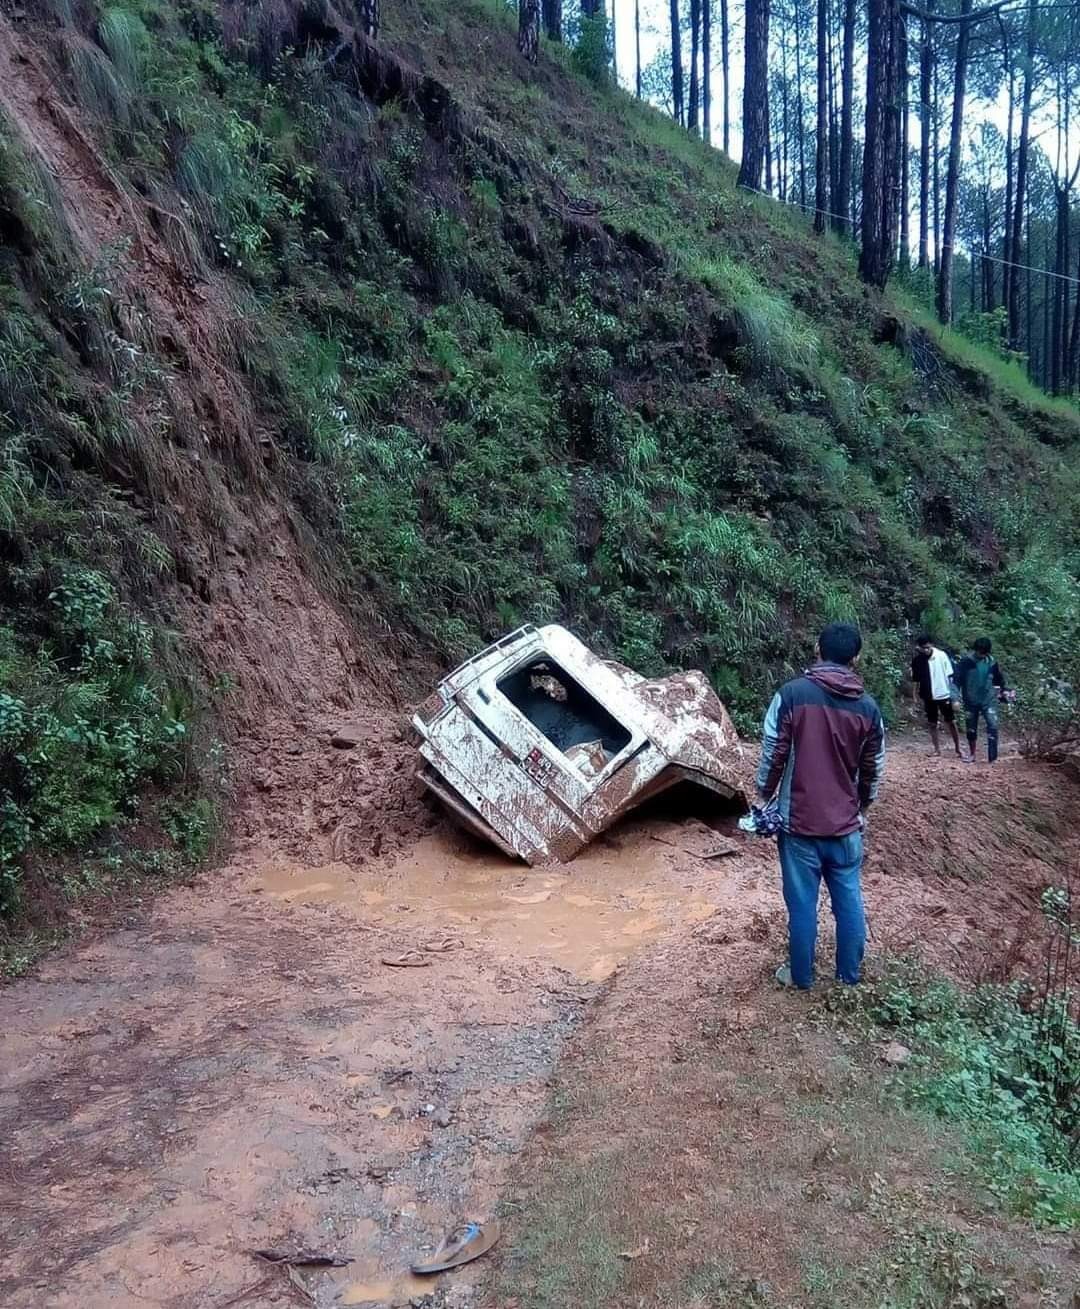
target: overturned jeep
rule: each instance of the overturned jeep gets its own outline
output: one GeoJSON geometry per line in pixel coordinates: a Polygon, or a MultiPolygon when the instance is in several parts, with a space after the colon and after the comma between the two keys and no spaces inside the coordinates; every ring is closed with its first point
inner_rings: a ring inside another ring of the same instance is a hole
{"type": "Polygon", "coordinates": [[[633,807],[680,782],[688,780],[729,800],[744,796],[746,759],[727,713],[701,672],[689,672],[651,681],[620,665],[600,659],[563,627],[522,627],[462,664],[446,678],[412,718],[420,739],[420,779],[466,826],[507,853],[535,865],[568,860],[633,807]]]}

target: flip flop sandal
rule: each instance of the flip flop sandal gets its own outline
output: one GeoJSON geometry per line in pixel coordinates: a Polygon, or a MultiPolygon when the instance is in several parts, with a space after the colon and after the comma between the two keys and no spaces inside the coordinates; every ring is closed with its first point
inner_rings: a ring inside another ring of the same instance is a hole
{"type": "Polygon", "coordinates": [[[465,942],[460,938],[451,937],[447,938],[435,940],[428,942],[423,945],[423,950],[432,953],[444,953],[463,948],[465,942]]]}
{"type": "Polygon", "coordinates": [[[472,1261],[486,1253],[499,1241],[500,1231],[498,1223],[493,1220],[482,1227],[476,1223],[468,1223],[453,1230],[429,1259],[413,1263],[410,1271],[415,1275],[429,1275],[452,1269],[472,1261]]]}
{"type": "Polygon", "coordinates": [[[382,957],[380,962],[385,966],[394,967],[423,967],[430,966],[431,960],[427,958],[418,950],[409,950],[400,955],[382,957]]]}

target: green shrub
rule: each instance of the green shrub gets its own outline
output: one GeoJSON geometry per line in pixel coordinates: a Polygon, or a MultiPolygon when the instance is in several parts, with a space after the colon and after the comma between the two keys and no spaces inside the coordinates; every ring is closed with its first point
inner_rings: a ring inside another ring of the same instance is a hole
{"type": "MultiPolygon", "coordinates": [[[[23,439],[12,434],[6,436],[0,433],[0,532],[11,532],[25,514],[33,485],[31,476],[25,462],[23,439]]],[[[3,343],[0,339],[0,357],[2,357],[3,343]]]]}
{"type": "Polygon", "coordinates": [[[19,905],[19,860],[30,846],[56,851],[85,846],[97,833],[129,816],[146,780],[166,780],[181,769],[186,723],[174,715],[163,680],[155,671],[151,629],[121,606],[111,584],[100,572],[81,566],[66,569],[49,597],[38,633],[17,637],[11,629],[0,629],[0,775],[5,781],[0,797],[0,913],[11,914],[19,905]]]}
{"type": "MultiPolygon", "coordinates": [[[[980,986],[970,993],[913,965],[895,964],[880,981],[846,999],[882,1028],[894,1032],[914,1048],[916,1056],[901,1083],[906,1096],[939,1116],[966,1124],[988,1186],[1010,1210],[1052,1227],[1074,1227],[1080,1223],[1080,1028],[1075,1013],[1075,995],[1067,988],[1041,996],[1022,986],[980,986]]],[[[1053,893],[1043,902],[1053,930],[1070,932],[1080,941],[1075,921],[1062,915],[1060,894],[1053,893]]]]}
{"type": "Polygon", "coordinates": [[[99,130],[124,132],[131,127],[136,100],[132,86],[124,80],[111,60],[100,50],[93,46],[79,44],[69,47],[67,54],[79,101],[97,122],[99,130]]]}
{"type": "Polygon", "coordinates": [[[196,795],[185,800],[170,801],[163,809],[162,820],[166,832],[179,848],[188,864],[204,864],[213,852],[221,826],[220,816],[210,796],[196,795]]]}

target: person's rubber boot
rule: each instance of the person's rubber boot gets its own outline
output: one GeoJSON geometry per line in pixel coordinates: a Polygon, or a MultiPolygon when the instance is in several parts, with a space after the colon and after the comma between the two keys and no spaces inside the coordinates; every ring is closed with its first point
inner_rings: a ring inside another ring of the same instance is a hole
{"type": "Polygon", "coordinates": [[[789,963],[785,962],[777,968],[774,974],[774,978],[779,985],[785,988],[793,988],[795,987],[789,963]]]}

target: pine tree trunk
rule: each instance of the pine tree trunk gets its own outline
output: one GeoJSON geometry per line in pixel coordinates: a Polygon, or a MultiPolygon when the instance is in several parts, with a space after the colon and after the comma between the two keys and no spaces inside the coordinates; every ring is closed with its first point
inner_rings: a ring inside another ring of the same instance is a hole
{"type": "Polygon", "coordinates": [[[635,91],[638,99],[642,99],[642,78],[641,45],[640,0],[635,0],[635,40],[636,70],[635,91]]]}
{"type": "Polygon", "coordinates": [[[765,193],[771,195],[773,191],[773,157],[770,103],[766,99],[765,110],[765,185],[764,189],[765,193]]]}
{"type": "MultiPolygon", "coordinates": [[[[1055,289],[1054,320],[1054,360],[1052,387],[1056,396],[1069,388],[1071,338],[1070,317],[1071,211],[1070,197],[1080,175],[1080,159],[1071,173],[1062,183],[1055,182],[1057,225],[1058,232],[1055,289]]],[[[1059,127],[1062,104],[1064,141],[1068,152],[1070,125],[1071,90],[1069,82],[1070,69],[1067,63],[1064,70],[1064,85],[1059,94],[1059,127]]]]}
{"type": "Polygon", "coordinates": [[[722,126],[724,153],[730,157],[730,63],[728,13],[728,0],[720,0],[721,34],[721,58],[723,87],[722,126]]]}
{"type": "Polygon", "coordinates": [[[1013,187],[1013,143],[1016,82],[1008,36],[1008,25],[998,15],[1002,39],[1004,65],[1008,73],[1008,94],[1007,127],[1005,146],[1005,187],[1003,225],[1004,231],[1001,248],[1002,263],[1002,305],[1007,306],[1009,302],[1010,280],[1015,273],[1009,262],[1009,235],[1012,229],[1013,187]]]}
{"type": "Polygon", "coordinates": [[[940,109],[940,67],[935,59],[933,94],[932,93],[932,197],[934,248],[933,268],[936,280],[939,272],[941,245],[941,240],[940,131],[941,114],[940,109]]]}
{"type": "Polygon", "coordinates": [[[535,63],[538,57],[540,25],[540,0],[519,0],[519,17],[518,50],[530,63],[535,63]]]}
{"type": "Polygon", "coordinates": [[[856,0],[845,0],[844,10],[841,85],[840,157],[839,166],[838,197],[834,207],[843,217],[840,221],[843,230],[849,230],[852,199],[853,135],[854,111],[854,55],[856,12],[856,0]]]}
{"type": "Polygon", "coordinates": [[[1069,284],[1068,279],[1071,261],[1070,206],[1068,192],[1063,203],[1061,275],[1058,280],[1061,303],[1061,329],[1059,393],[1067,389],[1069,317],[1069,284]]]}
{"type": "Polygon", "coordinates": [[[894,163],[894,170],[890,175],[890,197],[892,206],[891,227],[894,243],[892,258],[894,262],[897,258],[902,186],[902,156],[901,149],[903,141],[901,83],[901,72],[904,53],[906,49],[906,34],[904,21],[901,16],[896,22],[894,39],[895,44],[894,85],[891,102],[895,109],[889,118],[894,137],[892,144],[894,163]]]}
{"type": "Polygon", "coordinates": [[[816,15],[817,93],[814,230],[820,233],[825,231],[829,207],[828,181],[829,173],[828,99],[827,0],[817,0],[816,15]]]}
{"type": "MultiPolygon", "coordinates": [[[[1010,247],[1006,257],[1017,265],[1022,262],[1023,242],[1023,219],[1024,215],[1035,68],[1036,35],[1038,0],[1029,0],[1026,48],[1020,131],[1017,151],[1013,222],[1013,228],[1010,247]]],[[[1010,281],[1008,307],[1008,342],[1011,349],[1020,349],[1020,311],[1019,278],[1014,276],[1010,281]]]]}
{"type": "Polygon", "coordinates": [[[900,236],[899,247],[901,266],[907,272],[910,268],[910,194],[909,157],[910,149],[909,128],[910,120],[908,100],[909,76],[909,55],[906,22],[900,22],[899,79],[898,91],[900,104],[901,124],[900,157],[901,179],[899,198],[899,216],[900,236]]]}
{"type": "Polygon", "coordinates": [[[982,309],[983,313],[992,313],[995,306],[995,282],[992,263],[988,257],[992,248],[992,235],[990,205],[990,188],[987,184],[983,190],[983,254],[982,309]]]}
{"type": "Polygon", "coordinates": [[[679,10],[679,0],[670,0],[672,84],[672,94],[675,120],[685,126],[685,111],[683,91],[683,75],[681,41],[681,24],[679,10]]]}
{"type": "Polygon", "coordinates": [[[743,146],[738,185],[755,190],[760,190],[768,133],[767,99],[768,95],[767,68],[768,52],[769,0],[746,0],[745,63],[743,101],[743,146]]]}
{"type": "Polygon", "coordinates": [[[831,226],[836,227],[840,222],[836,215],[842,211],[837,201],[839,193],[839,124],[837,94],[836,47],[836,26],[834,17],[833,0],[829,0],[828,69],[829,171],[829,191],[832,213],[829,217],[831,226]]]}
{"type": "Polygon", "coordinates": [[[801,32],[801,20],[799,6],[794,9],[795,35],[797,139],[798,145],[800,207],[804,213],[807,208],[807,181],[805,147],[805,107],[803,95],[802,51],[801,32]]]}
{"type": "Polygon", "coordinates": [[[378,40],[380,25],[380,0],[359,0],[358,8],[360,31],[371,40],[378,40]]]}
{"type": "MultiPolygon", "coordinates": [[[[953,321],[953,273],[959,190],[960,163],[967,70],[972,26],[971,22],[960,22],[957,38],[950,140],[947,164],[943,239],[940,254],[937,293],[937,309],[939,321],[947,325],[953,321]]],[[[961,0],[960,15],[969,15],[972,10],[972,0],[961,0]]]]}
{"type": "Polygon", "coordinates": [[[781,108],[783,127],[778,191],[781,201],[787,201],[790,188],[790,88],[788,70],[788,47],[786,27],[780,44],[781,60],[781,108]]]}
{"type": "MultiPolygon", "coordinates": [[[[611,7],[610,30],[611,65],[612,79],[616,89],[619,85],[618,52],[616,18],[617,0],[612,0],[611,7]]],[[[598,9],[602,16],[605,12],[603,2],[598,9]]]]}
{"type": "Polygon", "coordinates": [[[703,120],[703,137],[708,144],[712,144],[711,91],[711,29],[712,23],[711,0],[701,0],[702,50],[702,98],[703,120]]]}
{"type": "Polygon", "coordinates": [[[545,33],[550,41],[561,42],[563,38],[562,27],[562,20],[563,0],[543,0],[542,7],[542,18],[545,33]]]}
{"type": "Polygon", "coordinates": [[[1063,297],[1065,282],[1061,279],[1067,275],[1069,206],[1068,193],[1063,187],[1055,183],[1055,226],[1056,230],[1054,272],[1059,276],[1053,279],[1052,332],[1051,345],[1050,388],[1053,395],[1061,394],[1062,376],[1062,362],[1064,350],[1063,297]]]}
{"type": "MultiPolygon", "coordinates": [[[[1026,347],[1028,358],[1028,374],[1030,379],[1034,381],[1035,376],[1033,354],[1033,293],[1034,282],[1032,270],[1030,264],[1025,268],[1026,298],[1025,310],[1026,328],[1026,347]]],[[[1031,251],[1031,219],[1029,211],[1027,218],[1027,249],[1031,251]]],[[[1010,285],[1010,291],[1013,284],[1018,285],[1020,273],[1020,269],[1014,269],[1014,283],[1010,285]]]]}
{"type": "Polygon", "coordinates": [[[697,135],[699,130],[699,110],[700,92],[699,69],[700,35],[700,0],[690,0],[691,56],[687,129],[693,134],[697,135]]]}
{"type": "MultiPolygon", "coordinates": [[[[930,187],[931,167],[930,139],[932,108],[931,100],[934,75],[934,29],[931,23],[924,20],[921,27],[920,78],[920,187],[918,268],[923,269],[929,266],[930,187]]],[[[927,0],[927,9],[932,10],[934,0],[927,0]]]]}
{"type": "Polygon", "coordinates": [[[867,55],[867,79],[862,192],[862,235],[859,273],[866,282],[879,288],[885,287],[895,254],[896,189],[899,185],[899,107],[897,103],[900,11],[900,0],[869,0],[867,55]]]}
{"type": "Polygon", "coordinates": [[[1068,351],[1068,368],[1067,373],[1069,394],[1076,392],[1080,375],[1080,253],[1078,253],[1077,266],[1077,294],[1072,319],[1068,351]]]}

